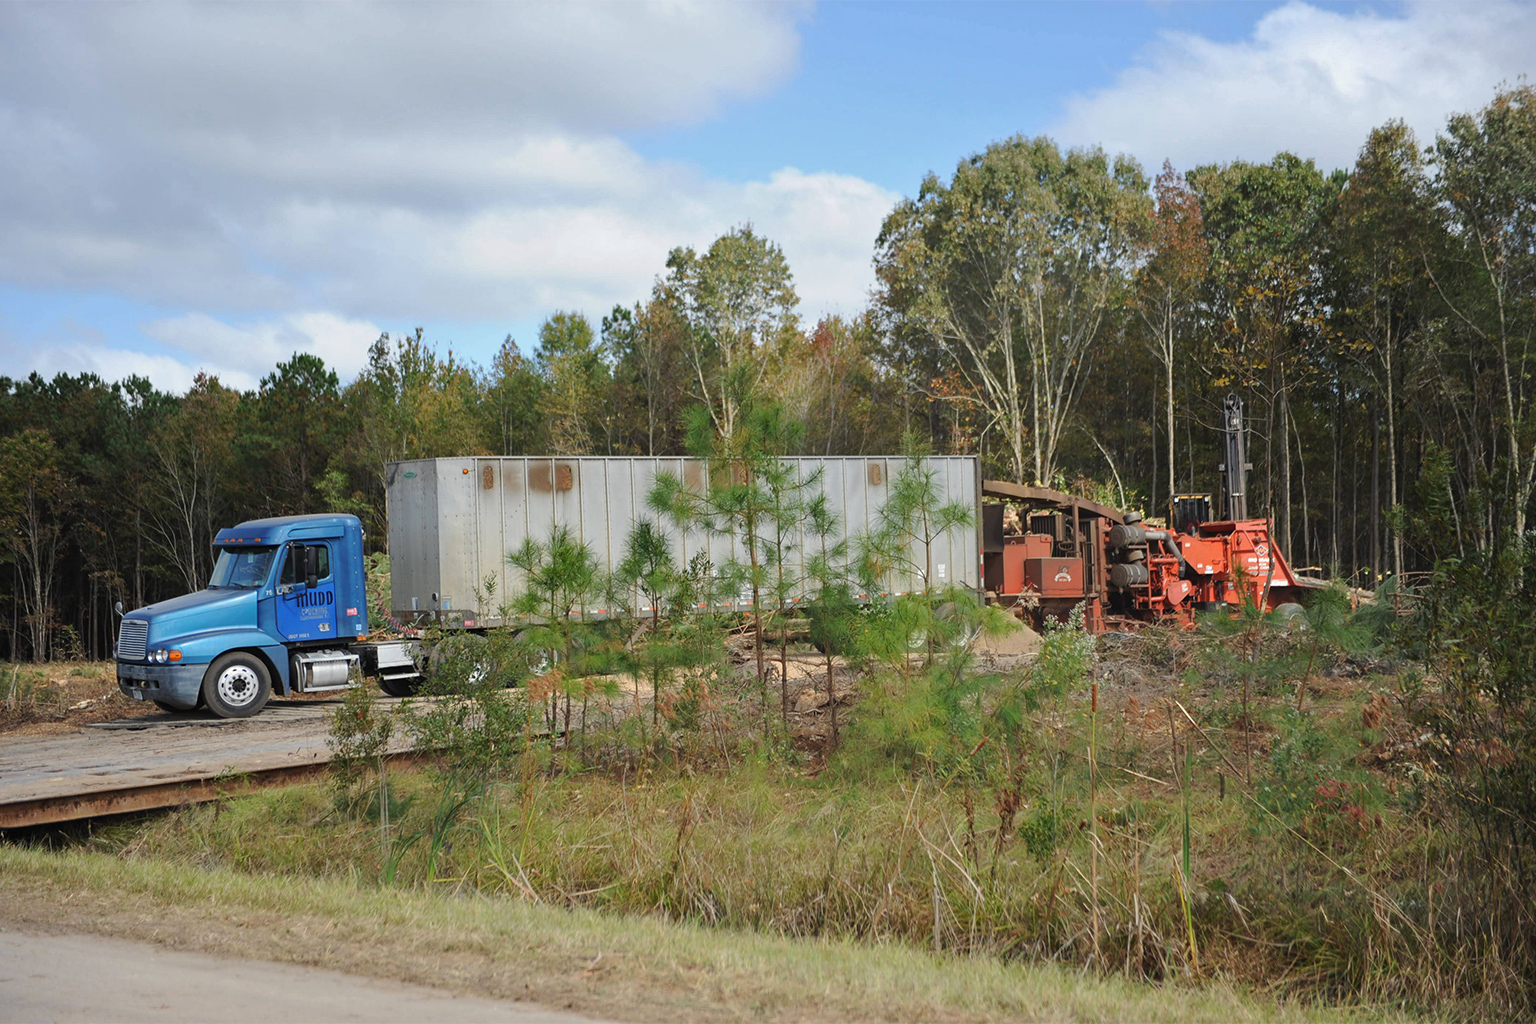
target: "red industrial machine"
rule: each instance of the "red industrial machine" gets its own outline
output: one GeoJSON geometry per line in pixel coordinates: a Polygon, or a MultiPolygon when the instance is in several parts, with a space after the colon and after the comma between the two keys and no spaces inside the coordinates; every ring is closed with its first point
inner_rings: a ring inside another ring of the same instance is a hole
{"type": "Polygon", "coordinates": [[[1125,513],[1063,492],[996,481],[983,481],[983,584],[999,603],[1013,607],[1040,627],[1046,618],[1064,619],[1075,605],[1083,604],[1085,625],[1091,632],[1131,628],[1142,623],[1172,619],[1193,625],[1195,612],[1236,608],[1247,600],[1268,610],[1298,602],[1303,592],[1322,583],[1296,576],[1272,541],[1268,520],[1248,518],[1245,489],[1246,469],[1242,401],[1234,395],[1225,401],[1225,449],[1222,469],[1222,518],[1213,518],[1211,495],[1177,495],[1168,528],[1147,526],[1136,513],[1125,513]]]}

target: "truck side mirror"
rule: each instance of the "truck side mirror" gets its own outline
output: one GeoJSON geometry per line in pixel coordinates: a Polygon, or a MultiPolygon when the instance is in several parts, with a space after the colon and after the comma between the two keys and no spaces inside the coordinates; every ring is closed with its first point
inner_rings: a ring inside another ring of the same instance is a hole
{"type": "Polygon", "coordinates": [[[114,603],[113,609],[117,616],[122,617],[123,613],[123,603],[119,600],[114,603]]]}
{"type": "Polygon", "coordinates": [[[307,546],[303,549],[305,585],[310,589],[317,587],[319,575],[319,558],[320,550],[318,546],[307,546]]]}

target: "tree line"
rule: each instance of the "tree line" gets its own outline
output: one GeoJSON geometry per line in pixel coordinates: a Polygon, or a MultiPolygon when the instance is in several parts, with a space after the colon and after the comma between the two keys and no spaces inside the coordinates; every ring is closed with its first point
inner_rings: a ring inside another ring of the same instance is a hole
{"type": "Polygon", "coordinates": [[[1159,517],[1174,494],[1216,490],[1222,399],[1235,391],[1249,405],[1250,514],[1270,516],[1290,562],[1364,585],[1529,539],[1536,461],[1536,89],[1505,87],[1481,111],[1453,116],[1431,141],[1395,121],[1370,132],[1352,169],[1326,172],[1294,154],[1149,174],[1132,159],[1016,135],[962,160],[948,179],[931,174],[887,216],[873,248],[877,285],[859,315],[802,320],[792,271],[780,247],[747,225],[727,232],[702,251],[674,248],[649,294],[597,318],[566,310],[548,317],[527,352],[509,335],[487,365],[468,362],[422,331],[377,339],[360,374],[346,384],[318,356],[297,353],[244,393],[204,374],[184,394],[165,393],[138,376],[112,383],[90,374],[0,380],[1,647],[12,657],[106,656],[113,642],[112,602],[136,606],[204,585],[219,527],[259,516],[328,510],[360,514],[375,547],[385,543],[384,464],[390,460],[465,454],[682,454],[698,421],[729,439],[753,404],[769,396],[799,426],[795,455],[894,453],[913,430],[940,452],[980,455],[990,476],[1048,484],[1159,517]]]}

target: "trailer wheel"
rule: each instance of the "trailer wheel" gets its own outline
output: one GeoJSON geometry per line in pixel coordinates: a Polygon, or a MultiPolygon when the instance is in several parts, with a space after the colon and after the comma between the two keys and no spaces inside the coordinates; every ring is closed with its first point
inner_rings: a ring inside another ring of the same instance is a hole
{"type": "Polygon", "coordinates": [[[377,681],[382,692],[391,697],[403,698],[413,696],[418,692],[422,680],[421,676],[417,675],[407,678],[386,679],[382,677],[377,681]]]}
{"type": "Polygon", "coordinates": [[[231,652],[215,660],[205,675],[202,688],[204,700],[209,709],[222,718],[244,718],[253,716],[262,709],[271,696],[271,681],[267,668],[259,658],[244,652],[231,652]]]}
{"type": "Polygon", "coordinates": [[[444,637],[426,653],[421,674],[440,688],[458,689],[479,684],[499,670],[488,640],[483,636],[467,632],[444,637]]]}

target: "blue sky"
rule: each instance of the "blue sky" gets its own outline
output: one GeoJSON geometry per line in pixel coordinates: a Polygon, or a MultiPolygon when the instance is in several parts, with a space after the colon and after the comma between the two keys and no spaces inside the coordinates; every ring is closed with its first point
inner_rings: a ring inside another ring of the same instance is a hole
{"type": "Polygon", "coordinates": [[[1513,4],[1104,3],[1087,4],[559,5],[0,5],[0,374],[94,371],[112,380],[133,372],[179,390],[201,369],[243,388],[295,350],[318,352],[350,378],[377,333],[425,327],[431,339],[482,362],[508,332],[529,349],[539,321],[557,309],[579,309],[596,319],[615,303],[643,299],[672,245],[703,246],[728,227],[748,221],[782,244],[795,272],[805,318],[860,309],[868,294],[873,237],[894,201],[991,141],[1019,132],[1132,153],[1153,173],[1166,157],[1180,167],[1291,150],[1327,166],[1347,166],[1369,127],[1399,116],[1428,139],[1450,112],[1476,108],[1536,63],[1536,6],[1513,4]]]}
{"type": "Polygon", "coordinates": [[[997,138],[1046,130],[1061,113],[1064,97],[1104,86],[1161,32],[1190,31],[1222,43],[1244,38],[1273,3],[1148,3],[1108,1],[1090,4],[914,3],[855,3],[822,5],[803,21],[800,66],[791,80],[768,95],[734,103],[727,116],[635,140],[637,150],[651,157],[693,161],[721,178],[745,181],[785,164],[859,176],[908,195],[927,172],[947,173],[963,157],[997,138]]]}

